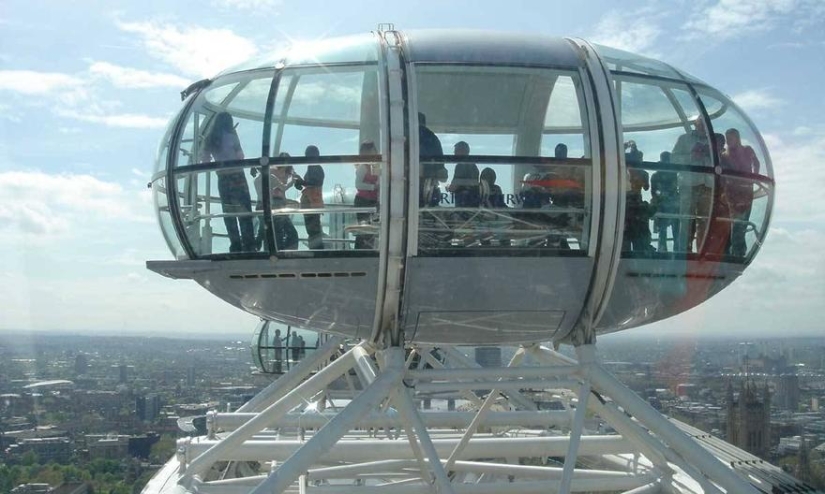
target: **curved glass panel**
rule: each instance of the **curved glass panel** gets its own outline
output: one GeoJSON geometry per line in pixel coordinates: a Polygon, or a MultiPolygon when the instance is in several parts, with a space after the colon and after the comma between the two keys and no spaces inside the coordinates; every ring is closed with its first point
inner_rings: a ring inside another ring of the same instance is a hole
{"type": "Polygon", "coordinates": [[[501,251],[545,253],[554,252],[586,253],[589,236],[592,167],[587,117],[578,73],[569,71],[464,65],[426,65],[415,66],[415,83],[418,108],[419,186],[419,255],[473,256],[501,251]]]}
{"type": "Polygon", "coordinates": [[[681,79],[681,75],[675,70],[666,64],[659,61],[625,51],[602,45],[597,44],[593,44],[598,54],[603,60],[611,71],[628,72],[674,79],[681,79]]]}
{"type": "Polygon", "coordinates": [[[757,131],[743,114],[730,100],[720,93],[699,87],[698,92],[701,100],[707,111],[714,133],[724,136],[724,154],[733,161],[728,169],[722,159],[723,172],[727,169],[744,173],[750,173],[773,177],[773,172],[767,151],[764,147],[757,131]],[[744,155],[750,155],[752,151],[753,157],[749,158],[744,155]],[[733,142],[729,142],[729,137],[733,137],[733,142]]]}
{"type": "Polygon", "coordinates": [[[298,329],[281,325],[268,320],[257,328],[251,344],[252,357],[256,367],[263,373],[276,374],[285,373],[318,348],[320,335],[316,332],[298,329]]]}
{"type": "MultiPolygon", "coordinates": [[[[322,165],[326,175],[322,188],[305,192],[313,186],[303,186],[300,191],[295,188],[296,184],[309,182],[309,172],[297,173],[296,169],[310,166],[273,165],[268,167],[270,176],[272,216],[271,232],[277,252],[284,253],[312,250],[377,252],[380,228],[377,195],[371,195],[366,186],[377,184],[382,168],[381,163],[357,163],[347,162],[322,165]],[[362,182],[361,189],[345,184],[357,184],[362,182]],[[319,200],[321,204],[312,204],[312,200],[319,200]]],[[[225,168],[216,171],[180,172],[176,173],[183,224],[188,240],[199,257],[220,254],[267,252],[265,218],[263,209],[261,167],[237,167],[227,172],[225,168]]]]}
{"type": "Polygon", "coordinates": [[[711,214],[714,197],[714,185],[712,173],[693,172],[685,170],[677,171],[666,163],[629,163],[627,173],[627,184],[624,229],[622,251],[624,256],[635,257],[648,257],[658,253],[700,253],[708,238],[718,232],[711,231],[711,214]],[[690,183],[706,183],[709,185],[698,187],[684,185],[690,183]]]}
{"type": "Polygon", "coordinates": [[[217,171],[189,172],[176,172],[175,176],[181,217],[186,237],[197,256],[260,251],[263,247],[264,240],[259,234],[257,226],[264,214],[257,208],[258,198],[249,193],[254,190],[250,168],[226,166],[217,171]]]}
{"type": "Polygon", "coordinates": [[[376,62],[378,58],[378,42],[374,34],[360,34],[356,35],[312,42],[298,43],[285,49],[249,60],[220,73],[219,76],[237,72],[257,69],[272,68],[284,61],[288,65],[324,65],[348,63],[376,62]]]}
{"type": "Polygon", "coordinates": [[[771,186],[768,181],[756,179],[755,174],[773,178],[769,156],[758,133],[741,111],[722,94],[707,88],[700,88],[698,92],[708,114],[720,150],[719,163],[722,187],[720,199],[719,215],[729,216],[731,224],[731,245],[727,246],[723,253],[739,258],[750,257],[754,247],[763,241],[769,219],[767,213],[770,209],[771,195],[768,190],[771,186]]]}
{"type": "Polygon", "coordinates": [[[739,260],[749,258],[753,254],[754,250],[764,239],[768,218],[767,214],[769,202],[771,198],[771,186],[768,182],[757,180],[723,175],[720,179],[718,204],[715,219],[718,224],[716,228],[719,232],[717,241],[706,249],[708,254],[720,256],[730,256],[739,260]]]}
{"type": "Polygon", "coordinates": [[[620,115],[625,153],[624,157],[628,169],[623,248],[623,254],[638,257],[650,256],[656,253],[701,253],[708,235],[714,196],[714,175],[710,136],[698,106],[685,84],[614,74],[615,89],[620,103],[620,115]]]}
{"type": "MultiPolygon", "coordinates": [[[[169,121],[163,136],[159,144],[155,159],[154,174],[166,170],[171,138],[175,128],[186,108],[187,103],[184,102],[183,106],[176,116],[169,121]]],[[[193,95],[188,98],[194,97],[193,95]]]]}
{"type": "Polygon", "coordinates": [[[378,206],[382,170],[381,149],[383,130],[381,121],[379,77],[376,65],[339,67],[310,67],[284,70],[281,74],[273,111],[270,149],[272,157],[306,157],[301,165],[282,169],[286,177],[278,197],[273,196],[273,222],[292,216],[301,238],[300,242],[278,250],[286,252],[297,250],[377,251],[380,222],[378,206]],[[329,160],[330,157],[364,155],[364,162],[345,160],[329,160]],[[311,213],[295,215],[290,211],[297,208],[311,213]]]}
{"type": "Polygon", "coordinates": [[[178,148],[178,153],[173,164],[178,167],[201,163],[224,162],[261,157],[263,126],[265,108],[274,72],[270,71],[259,71],[228,75],[215,81],[198,95],[187,116],[178,148]]]}
{"type": "Polygon", "coordinates": [[[174,224],[169,208],[168,197],[168,190],[166,186],[166,178],[162,177],[152,182],[152,188],[153,202],[157,211],[159,224],[164,238],[171,252],[176,259],[184,259],[187,257],[184,249],[179,240],[175,231],[174,224]]]}

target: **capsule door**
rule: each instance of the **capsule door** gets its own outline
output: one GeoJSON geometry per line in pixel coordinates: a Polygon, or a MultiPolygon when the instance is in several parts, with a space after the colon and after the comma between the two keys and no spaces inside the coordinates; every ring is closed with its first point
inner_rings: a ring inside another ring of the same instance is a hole
{"type": "Polygon", "coordinates": [[[547,340],[567,332],[579,318],[593,271],[594,191],[594,133],[587,102],[592,100],[579,69],[567,69],[460,64],[409,64],[408,71],[410,166],[408,254],[402,323],[408,339],[423,343],[460,344],[499,344],[547,340]]]}

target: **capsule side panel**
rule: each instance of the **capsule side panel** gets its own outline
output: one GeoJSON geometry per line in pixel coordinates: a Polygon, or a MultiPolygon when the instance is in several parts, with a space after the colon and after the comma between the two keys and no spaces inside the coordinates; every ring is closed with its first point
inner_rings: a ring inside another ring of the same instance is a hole
{"type": "Polygon", "coordinates": [[[702,261],[647,259],[625,259],[620,260],[616,281],[607,308],[597,326],[597,333],[608,333],[624,330],[665,319],[695,307],[719,292],[740,276],[745,265],[702,261]]]}
{"type": "Polygon", "coordinates": [[[274,262],[268,260],[256,261],[220,261],[221,268],[195,275],[194,279],[212,293],[240,309],[263,318],[308,329],[324,331],[352,338],[368,337],[375,310],[377,267],[375,259],[291,259],[274,262]]]}
{"type": "Polygon", "coordinates": [[[414,258],[409,261],[404,303],[404,328],[408,339],[419,343],[483,345],[488,344],[511,344],[524,342],[547,341],[564,334],[572,327],[581,310],[592,268],[592,259],[583,257],[503,258],[414,258]]]}

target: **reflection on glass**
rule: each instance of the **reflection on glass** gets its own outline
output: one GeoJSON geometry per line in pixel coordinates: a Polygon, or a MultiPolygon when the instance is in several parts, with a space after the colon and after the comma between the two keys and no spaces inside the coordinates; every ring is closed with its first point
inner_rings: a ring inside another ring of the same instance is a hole
{"type": "Polygon", "coordinates": [[[313,145],[319,148],[322,156],[358,154],[358,144],[371,139],[380,149],[381,135],[379,87],[377,67],[372,66],[325,69],[311,68],[284,70],[279,80],[272,118],[271,155],[276,156],[281,152],[288,152],[294,156],[303,155],[307,146],[313,145]]]}
{"type": "Polygon", "coordinates": [[[415,67],[418,109],[419,187],[419,255],[479,255],[496,249],[586,252],[589,229],[590,179],[590,152],[581,84],[576,73],[569,71],[504,67],[426,65],[415,67]],[[506,158],[490,162],[490,156],[525,158],[543,156],[551,158],[543,162],[508,163],[506,158]]]}
{"type": "MultiPolygon", "coordinates": [[[[252,247],[245,253],[268,252],[263,204],[262,173],[269,173],[272,224],[269,230],[278,255],[311,250],[350,251],[357,248],[367,252],[376,252],[380,228],[377,200],[372,204],[356,203],[358,190],[355,186],[359,167],[351,163],[336,163],[325,165],[303,165],[299,174],[292,165],[286,164],[263,167],[223,167],[218,170],[182,173],[177,178],[182,220],[189,241],[197,256],[218,255],[238,252],[234,246],[236,241],[245,246],[244,236],[252,235],[252,247]],[[249,208],[232,201],[239,195],[235,189],[221,193],[222,183],[221,175],[231,171],[232,186],[245,184],[249,191],[249,208]],[[320,180],[318,169],[326,176],[320,180]]],[[[376,154],[370,154],[368,165],[376,185],[380,180],[381,167],[376,154]]]]}
{"type": "MultiPolygon", "coordinates": [[[[671,171],[654,171],[650,178],[650,209],[653,215],[653,233],[657,235],[656,250],[662,254],[676,249],[676,243],[679,236],[679,227],[680,223],[677,217],[680,207],[678,192],[678,173],[671,171]]],[[[665,163],[669,162],[670,153],[663,152],[660,160],[665,163]]]]}
{"type": "Polygon", "coordinates": [[[469,161],[455,164],[449,162],[444,169],[454,179],[437,200],[420,209],[419,224],[419,254],[477,255],[492,249],[560,251],[586,251],[589,222],[589,188],[590,172],[589,165],[552,165],[536,164],[520,183],[520,188],[503,187],[497,183],[497,173],[489,166],[476,175],[477,166],[469,161]]]}
{"type": "Polygon", "coordinates": [[[727,176],[722,176],[720,180],[720,187],[719,204],[717,205],[718,215],[725,224],[720,234],[723,238],[709,252],[713,254],[745,258],[750,256],[754,249],[764,237],[766,206],[769,195],[768,185],[754,179],[749,179],[727,176]]]}
{"type": "MultiPolygon", "coordinates": [[[[647,168],[643,165],[634,165],[628,169],[628,189],[626,200],[623,253],[637,257],[645,257],[660,253],[691,253],[740,260],[748,258],[764,234],[770,184],[759,179],[721,175],[718,188],[681,187],[680,183],[713,180],[712,173],[673,171],[669,166],[664,169],[647,168]],[[695,205],[695,209],[685,212],[685,204],[695,205]],[[704,177],[684,177],[692,174],[704,177]]],[[[644,163],[653,166],[668,165],[666,152],[660,163],[644,163]]]]}
{"type": "Polygon", "coordinates": [[[152,188],[153,200],[157,210],[162,233],[166,242],[176,259],[186,258],[185,252],[180,242],[174,229],[174,225],[169,207],[168,198],[168,191],[166,185],[166,178],[162,177],[152,182],[152,188]]]}
{"type": "Polygon", "coordinates": [[[610,70],[635,73],[675,79],[679,79],[683,77],[696,82],[702,82],[692,76],[674,69],[668,65],[660,61],[648,58],[621,50],[601,45],[593,44],[597,52],[604,60],[610,70]]]}

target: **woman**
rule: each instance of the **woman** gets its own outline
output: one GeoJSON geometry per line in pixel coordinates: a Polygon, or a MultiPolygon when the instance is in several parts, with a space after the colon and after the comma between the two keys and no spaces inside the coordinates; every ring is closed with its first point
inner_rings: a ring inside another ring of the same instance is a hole
{"type": "Polygon", "coordinates": [[[497,178],[495,171],[488,167],[482,170],[479,181],[481,193],[481,207],[485,208],[496,209],[506,208],[502,189],[495,183],[497,178]]]}
{"type": "MultiPolygon", "coordinates": [[[[271,205],[273,210],[283,209],[288,206],[286,195],[287,190],[294,185],[295,180],[297,177],[291,165],[272,167],[270,176],[271,196],[271,205]]],[[[279,251],[284,250],[298,250],[298,236],[297,231],[288,215],[273,215],[273,221],[276,244],[279,251]]],[[[289,153],[280,153],[279,157],[284,158],[290,158],[289,153]]]]}
{"type": "MultiPolygon", "coordinates": [[[[378,198],[379,176],[371,163],[356,164],[356,187],[357,191],[354,200],[354,206],[357,208],[376,207],[378,203],[378,198]]],[[[355,249],[370,249],[374,248],[373,239],[374,241],[375,235],[355,235],[355,249]]],[[[365,141],[360,145],[359,152],[360,155],[373,155],[378,154],[375,144],[371,141],[365,141]]],[[[359,224],[365,225],[370,223],[372,214],[370,213],[355,213],[359,224]]]]}
{"type": "MultiPolygon", "coordinates": [[[[294,185],[296,176],[291,165],[283,166],[270,166],[270,206],[273,211],[287,207],[286,191],[294,185]]],[[[288,215],[277,215],[273,214],[272,219],[276,245],[278,250],[298,250],[298,237],[297,232],[288,215]]],[[[263,210],[262,175],[258,173],[256,168],[252,168],[250,172],[254,178],[254,184],[258,197],[256,210],[263,210]]],[[[264,243],[265,233],[263,215],[261,215],[256,238],[256,246],[259,251],[264,243]]],[[[289,153],[283,152],[277,157],[282,158],[290,158],[289,153]]]]}
{"type": "MultiPolygon", "coordinates": [[[[224,170],[218,169],[216,173],[218,178],[218,189],[224,215],[224,221],[230,242],[229,253],[255,251],[255,243],[253,223],[251,212],[251,201],[248,185],[243,171],[239,167],[224,170]]],[[[201,162],[215,161],[219,162],[243,160],[244,156],[232,117],[228,112],[221,112],[215,116],[211,127],[206,137],[201,155],[201,162]]]]}

